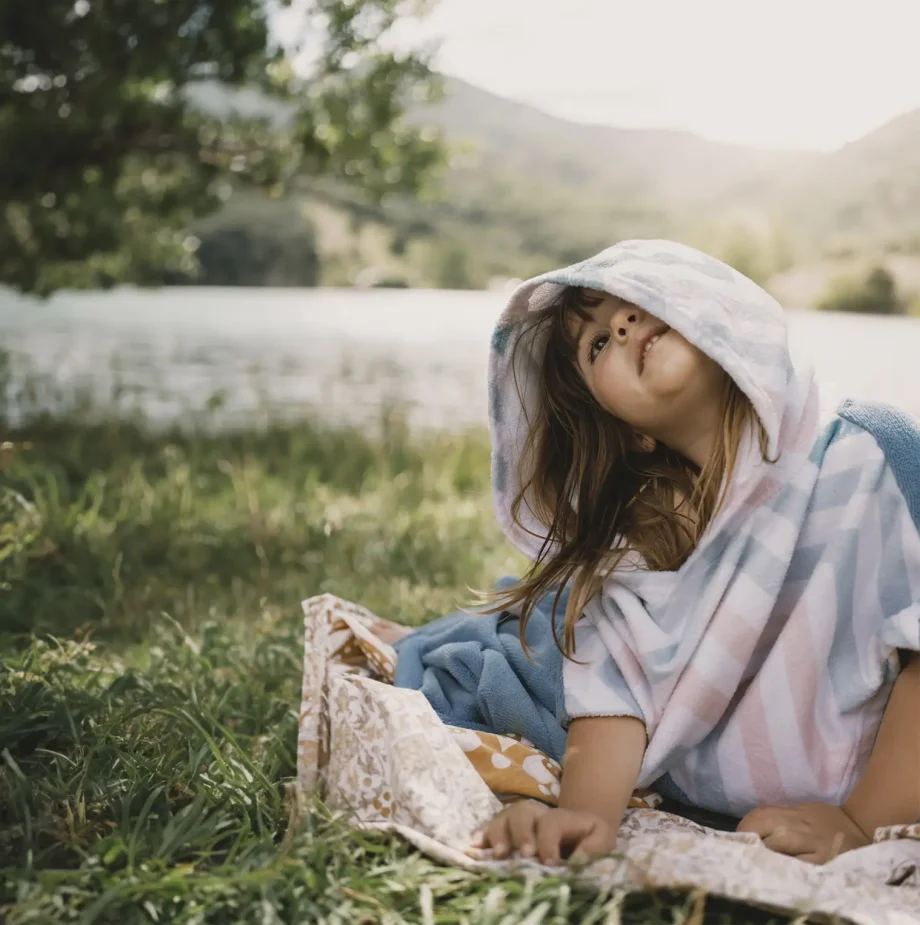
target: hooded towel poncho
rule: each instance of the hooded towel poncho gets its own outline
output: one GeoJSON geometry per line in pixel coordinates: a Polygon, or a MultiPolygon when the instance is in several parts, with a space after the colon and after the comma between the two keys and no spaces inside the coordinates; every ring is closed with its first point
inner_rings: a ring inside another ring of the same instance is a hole
{"type": "Polygon", "coordinates": [[[490,422],[495,513],[510,540],[523,554],[535,559],[545,527],[530,516],[523,531],[511,521],[510,506],[519,489],[519,465],[544,344],[530,330],[537,313],[550,309],[566,285],[599,289],[629,301],[662,320],[722,366],[749,399],[765,429],[773,465],[763,461],[754,439],[744,443],[722,508],[687,561],[676,572],[616,569],[576,624],[576,662],[565,661],[565,706],[569,717],[627,715],[644,720],[649,740],[638,783],[692,804],[739,816],[758,805],[844,801],[867,761],[898,666],[897,649],[920,650],[920,537],[902,487],[875,435],[845,406],[823,417],[812,372],[796,367],[789,354],[783,308],[761,288],[727,265],[689,247],[665,241],[625,241],[588,260],[520,284],[495,328],[490,359],[490,422]],[[510,367],[516,356],[517,387],[510,367]]]}

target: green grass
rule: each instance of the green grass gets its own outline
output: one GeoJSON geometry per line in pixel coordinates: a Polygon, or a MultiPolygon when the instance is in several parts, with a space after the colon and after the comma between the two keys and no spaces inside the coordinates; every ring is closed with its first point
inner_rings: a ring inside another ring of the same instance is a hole
{"type": "MultiPolygon", "coordinates": [[[[68,417],[46,417],[5,437],[17,444],[0,471],[0,915],[7,925],[48,922],[188,923],[429,922],[449,923],[674,922],[687,921],[696,900],[677,894],[594,895],[576,890],[557,877],[529,883],[441,868],[394,837],[356,833],[317,805],[304,805],[292,793],[301,666],[301,598],[326,591],[361,602],[380,615],[415,624],[463,605],[468,586],[483,587],[521,566],[494,522],[488,491],[488,443],[484,433],[451,438],[414,436],[391,415],[378,436],[301,424],[268,426],[241,433],[153,433],[142,424],[68,417]]],[[[710,898],[703,921],[785,921],[710,898]]]]}

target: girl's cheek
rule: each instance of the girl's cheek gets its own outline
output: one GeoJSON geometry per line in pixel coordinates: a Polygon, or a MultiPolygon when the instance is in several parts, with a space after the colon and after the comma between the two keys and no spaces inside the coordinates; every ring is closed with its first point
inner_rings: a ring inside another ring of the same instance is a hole
{"type": "Polygon", "coordinates": [[[630,378],[630,371],[627,365],[622,362],[622,357],[613,357],[602,370],[602,376],[605,387],[614,390],[621,390],[625,388],[630,388],[633,384],[634,380],[630,378]]]}

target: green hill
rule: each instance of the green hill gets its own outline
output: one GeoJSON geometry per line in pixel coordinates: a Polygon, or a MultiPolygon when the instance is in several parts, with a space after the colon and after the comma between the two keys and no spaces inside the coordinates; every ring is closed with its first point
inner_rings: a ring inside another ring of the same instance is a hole
{"type": "MultiPolygon", "coordinates": [[[[410,285],[484,285],[492,277],[525,276],[557,263],[572,261],[626,237],[679,236],[723,254],[722,238],[733,243],[739,238],[734,229],[710,228],[706,222],[687,220],[737,185],[812,161],[813,155],[799,152],[760,151],[708,141],[688,132],[622,129],[568,122],[521,103],[507,100],[458,80],[446,80],[446,100],[435,106],[417,107],[409,117],[438,126],[454,150],[438,202],[392,203],[378,218],[377,235],[369,235],[378,245],[377,266],[383,278],[402,275],[410,285]],[[398,266],[378,255],[382,226],[392,226],[400,251],[398,266]]],[[[764,276],[740,251],[735,254],[749,272],[764,276]]],[[[340,268],[347,262],[340,248],[332,262],[340,268]]],[[[328,193],[329,184],[312,183],[312,192],[328,193]]],[[[345,282],[339,273],[325,279],[345,282]]],[[[326,236],[319,230],[321,248],[326,236]]]]}
{"type": "MultiPolygon", "coordinates": [[[[526,276],[557,263],[572,261],[625,237],[672,236],[712,251],[761,281],[779,280],[786,298],[804,304],[834,276],[864,262],[888,262],[895,274],[912,273],[920,244],[920,111],[907,114],[834,153],[763,151],[709,141],[687,132],[625,129],[573,123],[450,78],[443,103],[413,108],[409,118],[439,126],[453,151],[438,196],[430,201],[395,199],[378,208],[365,202],[359,191],[327,180],[301,179],[286,205],[315,227],[321,281],[326,284],[484,286],[494,277],[526,276]],[[807,275],[810,288],[796,283],[807,275]]],[[[238,96],[212,83],[195,91],[196,101],[217,111],[258,110],[258,94],[238,96]]],[[[285,118],[282,110],[264,107],[275,121],[285,118]]]]}
{"type": "Polygon", "coordinates": [[[440,105],[423,107],[412,115],[441,127],[451,141],[474,141],[481,152],[483,164],[491,168],[503,167],[558,184],[620,195],[626,203],[643,202],[672,209],[705,202],[754,177],[788,167],[810,163],[815,156],[800,152],[763,151],[709,141],[684,131],[629,129],[575,123],[553,116],[528,105],[508,100],[454,78],[446,81],[446,99],[440,105]]]}
{"type": "Polygon", "coordinates": [[[795,242],[800,255],[816,258],[866,251],[920,253],[920,109],[896,118],[864,137],[820,158],[777,174],[764,183],[750,182],[744,187],[729,191],[728,202],[757,208],[795,229],[795,242]]]}

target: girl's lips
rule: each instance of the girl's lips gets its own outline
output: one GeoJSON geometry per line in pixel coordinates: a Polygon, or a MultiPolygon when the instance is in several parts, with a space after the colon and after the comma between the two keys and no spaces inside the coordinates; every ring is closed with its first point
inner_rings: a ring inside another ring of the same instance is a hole
{"type": "Polygon", "coordinates": [[[639,375],[643,375],[646,355],[646,350],[653,338],[659,338],[669,331],[670,327],[663,323],[658,323],[644,331],[636,341],[636,359],[639,375]]]}

